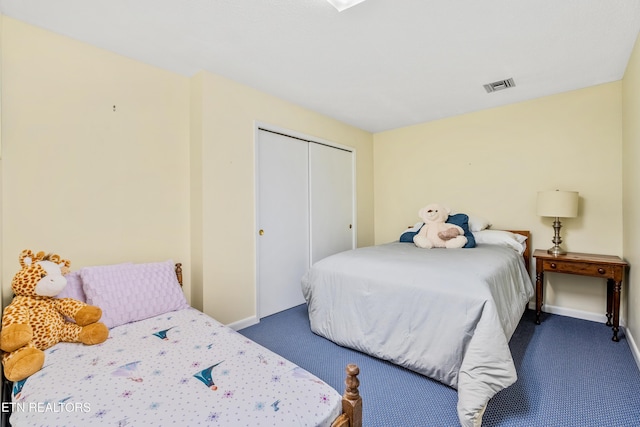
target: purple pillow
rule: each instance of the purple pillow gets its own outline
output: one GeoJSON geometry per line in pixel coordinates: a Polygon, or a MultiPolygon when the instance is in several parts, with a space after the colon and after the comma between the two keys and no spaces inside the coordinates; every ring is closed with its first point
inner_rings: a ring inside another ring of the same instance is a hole
{"type": "Polygon", "coordinates": [[[109,328],[173,311],[189,307],[176,277],[174,263],[170,261],[152,263],[88,267],[81,269],[80,273],[88,303],[100,307],[103,313],[101,320],[109,328]]]}
{"type": "Polygon", "coordinates": [[[86,297],[83,288],[81,277],[79,271],[74,271],[65,275],[66,281],[67,279],[67,284],[59,294],[54,297],[58,298],[72,298],[82,302],[86,302],[86,297]]]}

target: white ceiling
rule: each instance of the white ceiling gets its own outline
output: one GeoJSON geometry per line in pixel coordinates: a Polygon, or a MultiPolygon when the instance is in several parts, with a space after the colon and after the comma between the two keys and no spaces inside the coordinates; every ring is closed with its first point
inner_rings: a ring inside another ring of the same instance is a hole
{"type": "Polygon", "coordinates": [[[640,28],[640,0],[368,0],[340,13],[324,0],[0,0],[2,14],[186,76],[205,69],[371,132],[382,131],[621,79],[640,28]],[[482,84],[513,77],[515,88],[487,94],[482,84]]]}

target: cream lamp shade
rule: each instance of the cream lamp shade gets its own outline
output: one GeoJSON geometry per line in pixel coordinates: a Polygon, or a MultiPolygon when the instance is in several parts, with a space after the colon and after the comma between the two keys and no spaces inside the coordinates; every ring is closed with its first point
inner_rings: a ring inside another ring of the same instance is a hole
{"type": "Polygon", "coordinates": [[[326,0],[332,5],[340,12],[346,9],[356,5],[366,0],[326,0]]]}
{"type": "Polygon", "coordinates": [[[578,216],[578,205],[579,197],[578,192],[572,191],[544,191],[538,192],[537,201],[537,215],[545,217],[555,217],[553,225],[554,231],[554,237],[552,241],[555,245],[546,252],[552,255],[557,256],[566,254],[566,251],[560,247],[562,240],[560,236],[561,223],[559,218],[573,218],[578,216]]]}
{"type": "Polygon", "coordinates": [[[538,216],[548,217],[569,218],[573,218],[578,216],[578,203],[579,197],[578,192],[572,191],[562,191],[556,190],[554,191],[544,191],[538,192],[537,203],[537,212],[538,216]]]}

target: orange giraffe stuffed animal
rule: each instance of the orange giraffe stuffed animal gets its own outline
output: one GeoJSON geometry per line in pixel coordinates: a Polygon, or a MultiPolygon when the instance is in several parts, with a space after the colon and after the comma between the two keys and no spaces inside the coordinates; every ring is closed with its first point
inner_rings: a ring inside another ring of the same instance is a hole
{"type": "Polygon", "coordinates": [[[19,258],[21,269],[13,278],[12,287],[15,294],[13,301],[5,308],[2,318],[2,329],[0,333],[0,348],[3,352],[2,361],[6,378],[12,381],[19,381],[40,370],[44,363],[45,356],[43,351],[59,342],[79,342],[89,345],[97,344],[105,341],[108,337],[108,328],[103,324],[98,322],[102,314],[101,309],[70,298],[59,299],[54,297],[66,286],[65,274],[69,271],[70,262],[54,254],[47,255],[43,252],[34,253],[30,250],[23,250],[19,258]],[[67,321],[72,318],[75,323],[67,321]]]}

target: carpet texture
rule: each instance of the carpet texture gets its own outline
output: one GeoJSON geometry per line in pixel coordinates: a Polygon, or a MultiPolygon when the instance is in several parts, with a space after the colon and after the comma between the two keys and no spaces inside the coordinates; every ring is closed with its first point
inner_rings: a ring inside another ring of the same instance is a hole
{"type": "MultiPolygon", "coordinates": [[[[483,427],[625,427],[640,426],[640,373],[622,330],[619,343],[613,342],[611,329],[603,324],[556,315],[543,314],[542,325],[535,326],[533,311],[526,311],[511,340],[510,345],[518,374],[518,381],[510,387],[498,393],[489,403],[483,419],[483,427]]],[[[262,319],[259,324],[243,329],[240,333],[288,359],[319,377],[340,392],[344,391],[345,368],[348,363],[356,363],[360,368],[360,392],[364,402],[363,426],[370,427],[454,427],[459,426],[456,410],[457,392],[449,387],[408,370],[352,350],[341,347],[311,332],[306,305],[301,305],[262,319]]]]}

